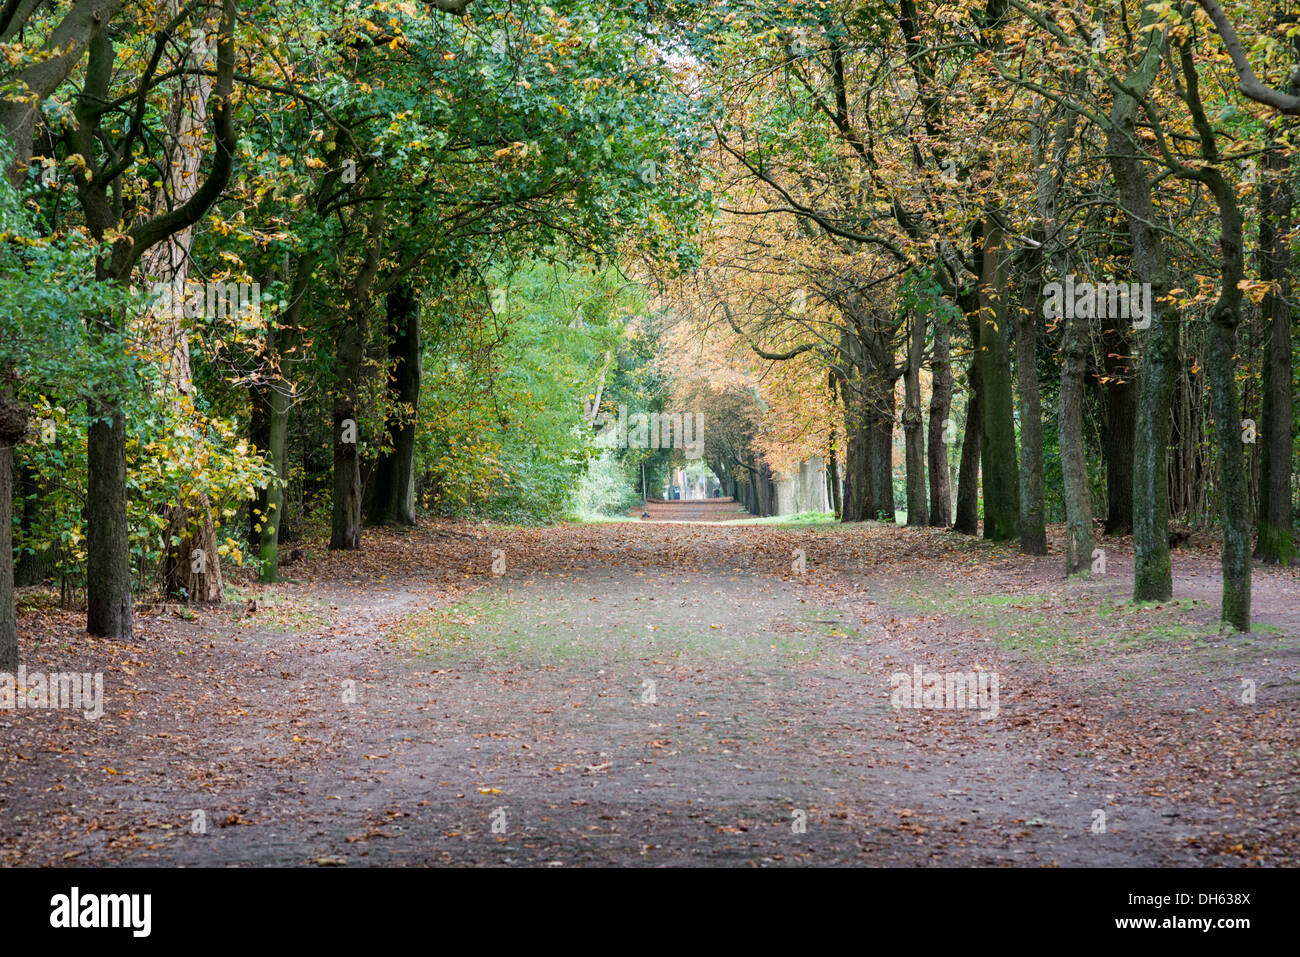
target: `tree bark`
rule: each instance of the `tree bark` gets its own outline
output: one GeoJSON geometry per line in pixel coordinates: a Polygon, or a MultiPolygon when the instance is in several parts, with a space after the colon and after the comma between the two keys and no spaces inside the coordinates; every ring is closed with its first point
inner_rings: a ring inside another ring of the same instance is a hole
{"type": "Polygon", "coordinates": [[[270,374],[262,387],[255,391],[255,415],[261,432],[254,432],[254,444],[262,448],[276,478],[260,491],[254,504],[253,540],[260,559],[259,579],[265,582],[279,581],[278,545],[282,537],[289,469],[287,448],[289,418],[295,394],[294,385],[289,376],[287,365],[301,341],[302,320],[316,257],[304,254],[298,261],[291,278],[289,306],[267,325],[266,358],[270,366],[270,374]]]}
{"type": "MultiPolygon", "coordinates": [[[[15,480],[15,495],[22,494],[22,513],[19,520],[20,538],[27,539],[44,505],[43,499],[49,486],[32,468],[25,466],[18,470],[15,480]]],[[[49,581],[54,577],[56,566],[53,546],[34,553],[26,550],[15,559],[14,581],[16,586],[38,585],[49,581]]]]}
{"type": "Polygon", "coordinates": [[[1199,75],[1190,44],[1183,42],[1180,51],[1186,100],[1198,135],[1205,165],[1194,176],[1206,185],[1214,198],[1219,212],[1220,292],[1209,314],[1210,323],[1207,338],[1207,368],[1218,458],[1220,514],[1223,532],[1221,621],[1244,633],[1250,630],[1251,598],[1251,548],[1249,494],[1245,467],[1242,425],[1236,379],[1237,330],[1240,324],[1242,292],[1240,286],[1244,276],[1243,225],[1235,185],[1228,182],[1219,169],[1220,158],[1215,133],[1205,114],[1199,92],[1199,75]]]}
{"type": "Polygon", "coordinates": [[[879,398],[873,403],[870,447],[873,508],[869,515],[879,521],[889,523],[896,522],[893,482],[893,445],[895,400],[894,383],[892,379],[881,385],[879,398]]]}
{"type": "Polygon", "coordinates": [[[1068,308],[1064,321],[1062,349],[1063,357],[1059,397],[1058,436],[1062,469],[1066,515],[1066,571],[1069,576],[1089,570],[1095,542],[1092,518],[1091,499],[1083,434],[1083,402],[1087,361],[1088,319],[1068,308]]]}
{"type": "MultiPolygon", "coordinates": [[[[361,500],[362,490],[359,453],[360,427],[357,419],[359,402],[356,394],[336,396],[333,412],[333,485],[331,539],[329,549],[334,550],[356,550],[360,548],[361,500]]],[[[350,327],[340,338],[339,358],[345,369],[360,373],[360,346],[355,344],[359,337],[356,329],[350,327]]]]}
{"type": "Polygon", "coordinates": [[[418,409],[421,374],[420,310],[418,293],[410,283],[402,283],[386,296],[390,340],[388,350],[389,367],[388,382],[392,410],[386,420],[388,442],[392,450],[382,453],[377,463],[368,520],[371,525],[412,525],[416,524],[414,471],[415,419],[418,409]]]}
{"type": "Polygon", "coordinates": [[[0,385],[0,671],[13,673],[19,665],[19,651],[17,637],[12,529],[14,490],[14,448],[23,439],[27,429],[27,413],[21,403],[12,397],[7,387],[0,385]]]}
{"type": "Polygon", "coordinates": [[[125,640],[133,638],[133,606],[126,493],[127,476],[125,459],[126,425],[119,404],[92,400],[87,404],[91,424],[88,431],[87,537],[87,632],[94,636],[125,640]]]}
{"type": "Polygon", "coordinates": [[[904,375],[905,399],[903,417],[905,444],[907,526],[923,527],[929,524],[926,473],[926,440],[923,431],[921,404],[920,371],[923,360],[927,325],[918,310],[913,310],[910,319],[910,327],[908,359],[904,375]]]}
{"type": "MultiPolygon", "coordinates": [[[[184,306],[190,269],[193,227],[188,225],[163,239],[140,257],[139,268],[146,287],[158,282],[172,288],[171,309],[152,311],[141,318],[142,333],[162,358],[162,377],[167,389],[165,398],[177,426],[188,426],[196,417],[188,336],[189,324],[184,306]]],[[[201,492],[191,497],[179,497],[167,507],[163,561],[159,572],[164,593],[206,603],[224,600],[224,586],[212,507],[207,495],[201,492]]],[[[157,219],[174,206],[191,201],[202,182],[199,169],[214,77],[201,73],[182,74],[170,83],[170,113],[165,124],[170,140],[164,159],[166,186],[157,186],[148,217],[157,219]]],[[[203,68],[206,52],[200,44],[191,43],[167,63],[174,70],[203,68]]],[[[170,21],[179,13],[179,0],[167,0],[160,11],[164,21],[170,21]]],[[[197,453],[205,442],[202,430],[190,427],[187,433],[197,453]]]]}
{"type": "MultiPolygon", "coordinates": [[[[18,61],[22,68],[6,77],[6,88],[12,92],[11,96],[0,97],[0,125],[13,147],[12,163],[5,172],[15,189],[23,183],[26,167],[32,158],[36,120],[41,114],[41,102],[53,94],[82,61],[89,46],[122,8],[122,0],[78,0],[70,5],[56,27],[44,36],[42,48],[25,51],[28,55],[18,61]]],[[[23,31],[28,20],[25,16],[6,23],[0,42],[8,42],[23,31]]],[[[26,10],[28,18],[40,8],[31,4],[26,10]]]]}
{"type": "Polygon", "coordinates": [[[1131,339],[1118,322],[1111,322],[1103,333],[1102,342],[1106,355],[1103,365],[1107,380],[1103,385],[1106,401],[1106,420],[1104,442],[1107,498],[1106,535],[1122,536],[1133,533],[1133,514],[1134,434],[1136,425],[1138,390],[1132,366],[1131,339]]]}
{"type": "Polygon", "coordinates": [[[382,208],[377,206],[368,231],[365,257],[350,285],[349,295],[350,307],[337,341],[336,364],[337,371],[333,399],[333,493],[330,550],[355,550],[360,548],[362,486],[359,454],[361,393],[366,344],[369,338],[369,318],[371,287],[380,262],[379,235],[383,225],[382,208]]]}
{"type": "Polygon", "coordinates": [[[1012,308],[1016,317],[1017,343],[1016,372],[1017,370],[1021,446],[1019,487],[1020,503],[1020,552],[1029,555],[1047,555],[1043,469],[1041,397],[1037,364],[1037,330],[1040,306],[1037,293],[1040,288],[1041,265],[1033,269],[1032,292],[1027,298],[1025,308],[1012,308]]]}
{"type": "Polygon", "coordinates": [[[1292,393],[1291,298],[1293,293],[1290,243],[1295,188],[1289,159],[1272,138],[1265,156],[1260,196],[1260,280],[1274,284],[1262,301],[1260,318],[1264,326],[1263,404],[1260,427],[1260,489],[1255,557],[1266,563],[1288,566],[1294,562],[1291,478],[1294,401],[1292,393]]]}
{"type": "MultiPolygon", "coordinates": [[[[109,240],[110,231],[118,229],[124,217],[122,192],[116,178],[97,159],[102,120],[111,112],[104,109],[116,61],[113,33],[102,30],[91,39],[84,80],[74,108],[77,123],[68,127],[65,135],[90,167],[88,176],[77,178],[77,193],[90,233],[97,241],[110,243],[109,252],[96,263],[96,282],[125,283],[142,256],[158,243],[195,224],[221,195],[231,176],[237,144],[232,100],[235,66],[236,0],[222,0],[212,110],[215,149],[207,176],[186,202],[171,205],[163,214],[135,221],[128,230],[109,240]]],[[[124,382],[115,384],[116,394],[101,394],[87,403],[90,420],[87,462],[87,627],[90,634],[121,639],[132,638],[132,603],[128,526],[126,510],[125,424],[118,396],[130,387],[124,382]]],[[[86,317],[92,334],[119,328],[113,314],[86,317]]]]}
{"type": "Polygon", "coordinates": [[[261,497],[262,513],[258,518],[257,545],[260,562],[259,579],[264,582],[278,581],[278,547],[284,512],[286,483],[288,476],[287,437],[290,403],[290,384],[278,376],[267,388],[265,412],[267,421],[265,454],[267,462],[274,471],[275,479],[268,484],[261,497]]]}
{"type": "MultiPolygon", "coordinates": [[[[1097,377],[1102,391],[1105,418],[1101,441],[1106,474],[1106,512],[1104,530],[1107,535],[1118,536],[1132,535],[1133,529],[1134,440],[1138,397],[1138,380],[1131,322],[1114,316],[1102,320],[1100,327],[1101,364],[1102,374],[1097,377]]],[[[1112,256],[1129,260],[1133,258],[1126,225],[1118,221],[1111,245],[1112,256]]]]}
{"type": "Polygon", "coordinates": [[[872,442],[860,367],[854,366],[854,379],[841,382],[840,392],[844,402],[846,442],[845,486],[841,520],[845,522],[861,522],[873,517],[874,490],[872,483],[872,442]]]}
{"type": "Polygon", "coordinates": [[[838,454],[835,428],[833,423],[829,431],[826,467],[826,473],[828,500],[833,514],[836,519],[840,519],[842,512],[842,503],[838,464],[838,454]]]}
{"type": "Polygon", "coordinates": [[[1173,285],[1150,183],[1142,164],[1148,158],[1137,135],[1138,98],[1147,95],[1162,64],[1165,41],[1163,32],[1151,28],[1157,15],[1152,4],[1144,4],[1140,21],[1146,45],[1138,65],[1126,80],[1125,91],[1116,94],[1106,134],[1108,158],[1121,207],[1128,223],[1138,280],[1150,283],[1151,324],[1143,333],[1139,399],[1134,441],[1134,600],[1159,601],[1172,597],[1172,575],[1168,539],[1169,502],[1167,464],[1171,406],[1179,347],[1179,315],[1168,294],[1173,285]]]}
{"type": "MultiPolygon", "coordinates": [[[[980,478],[982,419],[980,404],[980,364],[978,358],[978,316],[974,310],[966,311],[972,343],[971,361],[967,372],[968,398],[959,470],[955,530],[968,535],[976,535],[979,531],[980,478]]],[[[972,304],[963,300],[964,310],[972,304]]]]}
{"type": "Polygon", "coordinates": [[[953,516],[952,491],[948,461],[947,426],[951,412],[953,389],[952,367],[946,317],[936,312],[932,320],[934,346],[931,360],[932,390],[929,412],[927,452],[928,456],[930,500],[929,507],[929,525],[943,529],[951,524],[953,516]]]}
{"type": "Polygon", "coordinates": [[[1249,507],[1241,429],[1241,420],[1235,378],[1236,323],[1233,311],[1226,306],[1212,311],[1207,350],[1207,368],[1211,389],[1211,401],[1218,449],[1220,510],[1224,539],[1221,560],[1223,579],[1221,619],[1240,631],[1250,631],[1251,587],[1251,543],[1249,531],[1249,507]]]}
{"type": "Polygon", "coordinates": [[[990,216],[985,220],[983,232],[981,281],[979,285],[979,321],[978,360],[980,366],[982,475],[984,491],[984,538],[993,542],[1017,538],[1020,515],[1019,486],[1009,349],[1006,318],[1006,273],[1002,231],[990,216]]]}
{"type": "MultiPolygon", "coordinates": [[[[264,454],[269,444],[270,419],[269,412],[270,396],[269,383],[256,383],[250,389],[250,409],[248,429],[248,437],[251,448],[264,454]]],[[[262,523],[267,513],[266,503],[267,489],[256,488],[248,504],[248,529],[246,538],[250,551],[258,553],[262,523]]],[[[265,351],[268,356],[274,353],[274,331],[267,336],[265,351]]]]}

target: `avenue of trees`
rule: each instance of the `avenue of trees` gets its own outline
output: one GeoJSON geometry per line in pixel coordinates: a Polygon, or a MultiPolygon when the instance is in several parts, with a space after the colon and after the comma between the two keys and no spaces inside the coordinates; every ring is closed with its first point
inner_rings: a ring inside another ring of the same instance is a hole
{"type": "Polygon", "coordinates": [[[16,667],[15,585],[51,584],[85,609],[91,635],[130,640],[134,600],[145,591],[190,601],[221,601],[232,563],[275,581],[287,542],[319,534],[335,550],[362,549],[364,525],[414,525],[420,512],[542,522],[567,514],[581,486],[615,512],[662,485],[676,452],[592,447],[593,413],[618,407],[699,409],[707,415],[705,461],[753,513],[769,512],[774,476],[805,456],[822,456],[837,517],[948,527],[1045,555],[1048,523],[1066,524],[1065,573],[1089,570],[1097,532],[1134,536],[1136,600],[1171,597],[1170,523],[1212,526],[1223,539],[1223,621],[1249,629],[1251,562],[1294,563],[1296,141],[1300,110],[1300,15],[1268,0],[737,1],[435,0],[282,4],[244,0],[2,0],[0,21],[0,669],[16,667]],[[901,433],[906,469],[896,490],[893,445],[901,433]]]}
{"type": "Polygon", "coordinates": [[[766,382],[775,367],[790,366],[781,386],[765,388],[769,419],[785,428],[807,408],[829,402],[833,410],[795,440],[802,454],[819,452],[842,477],[842,520],[906,520],[1017,543],[1026,555],[1047,554],[1047,523],[1066,523],[1065,571],[1088,572],[1094,564],[1096,517],[1109,535],[1134,535],[1136,600],[1171,597],[1170,521],[1213,527],[1223,540],[1223,621],[1249,629],[1251,561],[1294,562],[1295,493],[1294,312],[1297,95],[1300,91],[1300,16],[1271,3],[1069,3],[1022,0],[922,3],[715,6],[694,25],[697,83],[718,99],[711,145],[699,166],[720,213],[709,222],[701,266],[683,279],[673,299],[698,341],[732,356],[748,350],[766,382]],[[894,490],[894,439],[902,431],[906,481],[894,490]]]}

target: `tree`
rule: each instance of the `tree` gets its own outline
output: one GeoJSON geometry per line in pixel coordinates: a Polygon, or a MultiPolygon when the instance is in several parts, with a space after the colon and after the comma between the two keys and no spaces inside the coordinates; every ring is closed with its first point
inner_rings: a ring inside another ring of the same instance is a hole
{"type": "MultiPolygon", "coordinates": [[[[111,246],[95,267],[97,282],[126,285],[139,261],[152,247],[193,226],[216,200],[231,176],[236,138],[233,108],[235,1],[223,0],[221,20],[217,29],[217,67],[212,93],[213,156],[204,182],[182,202],[155,204],[158,214],[137,214],[127,209],[123,179],[135,170],[134,146],[141,138],[149,92],[160,82],[157,70],[164,50],[182,30],[190,9],[183,10],[155,34],[152,52],[140,74],[128,73],[137,83],[126,93],[116,97],[111,89],[118,46],[112,32],[99,32],[90,43],[85,82],[76,99],[75,122],[62,132],[69,155],[77,157],[85,172],[77,177],[77,197],[92,237],[111,246]],[[117,112],[129,107],[133,123],[117,125],[117,112]],[[112,114],[114,126],[106,129],[105,120],[112,114]]],[[[132,595],[127,522],[126,424],[120,404],[112,394],[102,394],[89,401],[89,446],[87,606],[88,631],[96,636],[132,638],[132,595]]],[[[125,310],[118,309],[87,317],[94,336],[110,337],[125,323],[125,310]]]]}
{"type": "Polygon", "coordinates": [[[1172,576],[1168,539],[1168,491],[1167,454],[1172,390],[1178,351],[1180,318],[1171,293],[1173,286],[1163,235],[1151,194],[1151,183],[1143,167],[1146,156],[1136,132],[1141,100],[1150,94],[1165,51],[1165,34],[1156,27],[1156,11],[1153,3],[1144,3],[1140,23],[1145,30],[1136,65],[1122,84],[1117,82],[1113,108],[1105,127],[1109,159],[1120,205],[1128,221],[1136,275],[1152,289],[1153,315],[1143,340],[1138,411],[1134,444],[1134,599],[1138,601],[1164,601],[1172,596],[1172,576]]]}
{"type": "MultiPolygon", "coordinates": [[[[1262,302],[1260,318],[1264,325],[1263,407],[1260,426],[1261,445],[1258,512],[1255,557],[1265,562],[1289,565],[1294,561],[1291,497],[1292,432],[1294,421],[1294,398],[1292,392],[1292,329],[1293,261],[1289,239],[1292,230],[1295,197],[1294,146],[1284,143],[1281,122],[1269,122],[1259,198],[1259,279],[1268,286],[1262,302]]],[[[1286,92],[1300,97],[1300,83],[1293,80],[1286,92]]]]}
{"type": "Polygon", "coordinates": [[[13,395],[11,382],[0,383],[0,671],[13,672],[19,664],[15,606],[13,563],[12,520],[14,447],[23,439],[27,431],[27,411],[13,395]]]}
{"type": "MultiPolygon", "coordinates": [[[[32,210],[23,206],[21,194],[4,179],[0,181],[0,301],[5,302],[4,333],[0,338],[0,671],[14,671],[19,660],[14,599],[13,487],[14,457],[24,439],[54,445],[54,423],[49,420],[32,422],[31,397],[42,392],[78,398],[107,391],[121,378],[121,339],[93,339],[80,316],[123,306],[116,290],[83,281],[92,268],[96,249],[77,237],[45,234],[32,210]]],[[[6,158],[8,145],[0,138],[0,163],[6,158]]]]}
{"type": "Polygon", "coordinates": [[[8,63],[19,66],[5,74],[4,94],[0,98],[0,124],[12,149],[6,168],[11,185],[18,187],[24,181],[31,158],[41,106],[79,66],[91,44],[114,19],[123,5],[121,0],[76,0],[57,23],[49,24],[42,22],[47,11],[41,3],[6,3],[0,11],[0,42],[12,53],[8,63]],[[45,40],[38,50],[28,52],[23,48],[28,29],[45,40]]]}
{"type": "Polygon", "coordinates": [[[976,360],[979,364],[981,444],[981,469],[984,491],[984,538],[994,541],[1011,540],[1019,536],[1020,505],[1013,402],[1008,340],[1007,303],[1008,294],[1005,234],[990,216],[984,223],[981,251],[982,269],[978,291],[979,303],[976,360]]]}
{"type": "Polygon", "coordinates": [[[386,421],[386,444],[392,450],[381,453],[377,465],[373,492],[367,518],[370,524],[414,525],[416,521],[415,508],[415,428],[413,418],[419,404],[421,353],[422,349],[419,294],[411,283],[404,281],[387,294],[385,303],[388,320],[388,385],[390,392],[390,409],[386,421]]]}

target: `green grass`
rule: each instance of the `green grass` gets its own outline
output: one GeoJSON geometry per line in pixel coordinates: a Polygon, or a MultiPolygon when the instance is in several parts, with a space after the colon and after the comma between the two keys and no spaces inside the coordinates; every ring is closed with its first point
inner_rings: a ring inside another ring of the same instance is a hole
{"type": "Polygon", "coordinates": [[[802,526],[831,525],[840,524],[832,512],[801,512],[794,514],[781,516],[757,517],[729,520],[724,523],[730,525],[783,525],[802,526]]]}
{"type": "Polygon", "coordinates": [[[275,584],[248,589],[237,586],[226,586],[226,602],[243,604],[255,597],[260,611],[256,617],[249,617],[238,611],[233,613],[233,619],[244,627],[251,628],[262,627],[280,631],[298,632],[318,630],[329,625],[331,621],[329,603],[287,590],[282,591],[275,584]]]}
{"type": "Polygon", "coordinates": [[[1183,610],[1202,606],[1207,603],[1201,599],[1173,599],[1157,602],[1139,602],[1128,600],[1117,602],[1106,596],[1101,601],[1097,609],[1097,614],[1104,616],[1121,616],[1144,613],[1155,610],[1174,609],[1183,610]]]}
{"type": "Polygon", "coordinates": [[[803,622],[789,630],[754,627],[756,623],[725,618],[679,618],[675,599],[661,608],[648,608],[640,619],[625,606],[610,617],[582,614],[580,600],[572,615],[557,617],[556,605],[534,590],[507,592],[493,588],[477,592],[453,606],[423,610],[404,617],[387,631],[390,638],[411,644],[416,653],[432,662],[496,660],[542,665],[567,661],[608,662],[677,658],[703,662],[725,660],[771,663],[778,660],[814,661],[823,645],[857,634],[849,623],[814,621],[819,612],[806,611],[803,622]]]}
{"type": "Polygon", "coordinates": [[[600,513],[588,513],[584,512],[569,516],[566,521],[573,524],[605,524],[612,523],[633,522],[639,520],[626,514],[618,515],[612,515],[600,513]]]}
{"type": "Polygon", "coordinates": [[[1206,603],[1197,599],[1178,599],[1157,603],[1116,602],[1111,599],[1029,593],[973,594],[952,585],[924,590],[915,589],[898,597],[911,608],[926,613],[939,614],[966,622],[978,630],[996,636],[1002,647],[1038,654],[1054,653],[1071,648],[1113,646],[1136,649],[1154,643],[1189,641],[1201,643],[1218,635],[1217,627],[1183,621],[1180,613],[1206,603]],[[1151,621],[1151,612],[1163,613],[1160,621],[1151,621]]]}

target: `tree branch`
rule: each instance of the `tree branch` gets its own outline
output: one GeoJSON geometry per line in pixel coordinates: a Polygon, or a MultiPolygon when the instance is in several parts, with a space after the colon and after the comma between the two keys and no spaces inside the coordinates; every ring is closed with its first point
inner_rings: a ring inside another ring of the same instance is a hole
{"type": "MultiPolygon", "coordinates": [[[[1259,80],[1252,68],[1235,29],[1217,0],[1196,0],[1213,23],[1224,43],[1227,52],[1239,79],[1239,90],[1250,99],[1271,107],[1286,115],[1300,116],[1300,97],[1270,88],[1259,80]]],[[[1300,65],[1291,71],[1290,82],[1295,87],[1300,87],[1300,65]]]]}

